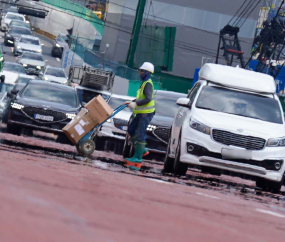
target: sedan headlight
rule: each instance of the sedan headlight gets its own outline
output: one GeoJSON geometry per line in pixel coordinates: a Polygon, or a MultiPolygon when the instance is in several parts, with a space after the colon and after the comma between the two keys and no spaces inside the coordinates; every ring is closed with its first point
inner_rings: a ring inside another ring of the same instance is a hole
{"type": "Polygon", "coordinates": [[[210,135],[211,129],[211,128],[203,124],[192,118],[190,120],[190,127],[196,130],[205,134],[210,135]]]}
{"type": "Polygon", "coordinates": [[[21,49],[21,46],[17,46],[18,49],[21,49]]]}
{"type": "Polygon", "coordinates": [[[44,78],[47,82],[49,80],[48,77],[44,77],[44,78]]]}
{"type": "Polygon", "coordinates": [[[3,55],[0,59],[1,62],[4,60],[3,55]]]}
{"type": "Polygon", "coordinates": [[[36,50],[37,53],[41,53],[43,51],[41,50],[36,50]]]}
{"type": "Polygon", "coordinates": [[[56,47],[59,47],[57,48],[62,47],[58,44],[56,44],[56,47]]]}
{"type": "Polygon", "coordinates": [[[68,113],[66,113],[66,117],[69,119],[74,119],[76,116],[76,114],[68,113]]]}
{"type": "Polygon", "coordinates": [[[38,66],[35,68],[40,69],[41,69],[41,66],[38,66]]]}
{"type": "Polygon", "coordinates": [[[284,147],[285,145],[285,137],[280,137],[282,138],[273,138],[268,140],[267,145],[269,147],[284,147]]]}
{"type": "Polygon", "coordinates": [[[148,125],[147,130],[147,131],[151,131],[150,132],[155,130],[157,127],[157,126],[152,125],[148,125]]]}
{"type": "Polygon", "coordinates": [[[68,80],[66,80],[62,83],[65,84],[66,84],[68,80]]]}
{"type": "Polygon", "coordinates": [[[23,64],[23,67],[27,67],[27,64],[23,64]]]}
{"type": "Polygon", "coordinates": [[[12,44],[14,43],[14,42],[10,40],[7,41],[12,44]]]}
{"type": "Polygon", "coordinates": [[[16,103],[12,103],[11,106],[12,108],[20,110],[25,107],[23,106],[25,105],[23,105],[16,103]]]}

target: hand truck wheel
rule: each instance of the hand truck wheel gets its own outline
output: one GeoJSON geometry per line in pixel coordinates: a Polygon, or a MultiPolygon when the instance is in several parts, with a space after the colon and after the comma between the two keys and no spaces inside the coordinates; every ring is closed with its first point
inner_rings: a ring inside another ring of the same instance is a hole
{"type": "Polygon", "coordinates": [[[91,155],[94,151],[96,147],[95,142],[93,140],[87,139],[89,140],[85,140],[76,145],[76,146],[78,153],[85,157],[87,157],[91,155]]]}

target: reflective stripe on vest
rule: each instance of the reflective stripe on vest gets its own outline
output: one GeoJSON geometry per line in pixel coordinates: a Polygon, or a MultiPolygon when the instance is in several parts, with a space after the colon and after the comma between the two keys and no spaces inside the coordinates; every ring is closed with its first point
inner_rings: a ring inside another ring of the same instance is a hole
{"type": "Polygon", "coordinates": [[[152,95],[152,100],[148,103],[146,105],[140,106],[138,106],[132,111],[136,114],[152,113],[155,112],[155,108],[154,93],[154,87],[151,79],[150,79],[147,81],[143,82],[142,86],[141,87],[137,92],[136,100],[141,100],[145,99],[144,90],[146,84],[149,83],[152,85],[153,92],[152,95]]]}

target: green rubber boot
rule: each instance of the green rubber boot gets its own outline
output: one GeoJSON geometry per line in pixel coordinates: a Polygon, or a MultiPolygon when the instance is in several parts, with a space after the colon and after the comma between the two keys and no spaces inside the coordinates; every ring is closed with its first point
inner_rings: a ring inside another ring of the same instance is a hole
{"type": "Polygon", "coordinates": [[[125,161],[126,162],[125,165],[126,166],[133,170],[140,170],[142,164],[142,160],[143,154],[146,144],[147,143],[136,142],[136,147],[134,156],[131,158],[126,158],[125,161]]]}
{"type": "MultiPolygon", "coordinates": [[[[136,147],[136,141],[137,143],[136,136],[134,136],[130,138],[130,141],[132,144],[133,145],[136,147]]],[[[149,153],[148,149],[144,148],[143,157],[147,156],[149,153]]]]}

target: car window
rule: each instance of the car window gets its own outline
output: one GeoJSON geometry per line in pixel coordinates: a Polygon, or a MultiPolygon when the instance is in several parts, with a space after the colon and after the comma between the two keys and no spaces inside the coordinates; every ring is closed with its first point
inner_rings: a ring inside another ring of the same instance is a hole
{"type": "MultiPolygon", "coordinates": [[[[179,107],[176,103],[177,99],[181,98],[176,96],[174,97],[163,95],[156,95],[154,96],[155,104],[155,113],[158,115],[172,117],[174,118],[176,114],[179,107]]],[[[180,97],[184,97],[186,96],[182,96],[180,97]]]]}
{"type": "MultiPolygon", "coordinates": [[[[114,109],[120,106],[121,105],[123,105],[125,101],[129,101],[129,99],[124,99],[111,97],[111,98],[108,104],[114,109]]],[[[127,108],[124,109],[124,111],[132,112],[132,110],[131,109],[127,107],[127,108]]]]}
{"type": "Polygon", "coordinates": [[[25,28],[11,28],[8,33],[11,34],[27,35],[32,35],[31,31],[29,29],[25,28]]]}
{"type": "Polygon", "coordinates": [[[218,112],[231,114],[266,121],[268,122],[282,124],[283,122],[282,118],[283,114],[280,109],[279,104],[275,99],[263,96],[251,94],[219,87],[208,86],[204,86],[202,89],[196,104],[196,108],[210,110],[218,112]]]}
{"type": "Polygon", "coordinates": [[[49,75],[57,77],[61,77],[65,78],[66,77],[64,71],[62,69],[48,68],[47,69],[45,75],[49,75]]]}
{"type": "Polygon", "coordinates": [[[97,95],[103,95],[101,96],[105,99],[103,100],[108,100],[110,96],[110,95],[103,94],[95,91],[84,90],[82,89],[77,89],[78,96],[80,103],[84,102],[87,103],[95,97],[99,96],[97,95]]]}
{"type": "Polygon", "coordinates": [[[200,83],[196,83],[198,84],[194,84],[196,85],[192,88],[187,97],[188,99],[189,97],[190,101],[189,103],[193,103],[194,100],[196,96],[201,85],[200,83]]]}
{"type": "Polygon", "coordinates": [[[44,61],[42,55],[40,54],[35,54],[27,52],[25,52],[23,53],[21,58],[24,59],[28,59],[40,61],[44,61]]]}
{"type": "Polygon", "coordinates": [[[4,61],[3,70],[11,72],[20,73],[25,74],[25,70],[23,66],[21,65],[14,64],[5,62],[4,61]]]}
{"type": "Polygon", "coordinates": [[[25,89],[21,95],[24,97],[43,101],[50,102],[59,103],[57,104],[66,105],[72,107],[77,107],[77,97],[76,93],[74,89],[60,88],[59,85],[46,85],[35,83],[30,83],[25,89]]]}
{"type": "Polygon", "coordinates": [[[39,40],[35,39],[33,39],[22,37],[20,40],[21,43],[35,45],[40,45],[39,40]]]}

